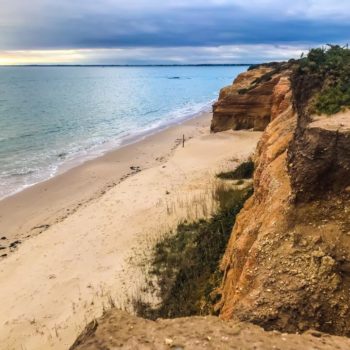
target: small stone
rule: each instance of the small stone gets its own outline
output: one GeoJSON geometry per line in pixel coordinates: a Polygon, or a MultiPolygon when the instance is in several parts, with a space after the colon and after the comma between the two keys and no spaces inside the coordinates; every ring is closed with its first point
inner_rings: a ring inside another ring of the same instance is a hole
{"type": "Polygon", "coordinates": [[[323,333],[320,332],[316,330],[311,329],[307,331],[303,334],[308,334],[314,337],[315,337],[319,338],[322,337],[323,333]]]}
{"type": "Polygon", "coordinates": [[[170,346],[171,344],[172,346],[173,340],[171,338],[165,338],[165,344],[170,346]]]}
{"type": "Polygon", "coordinates": [[[325,256],[325,254],[322,250],[319,250],[312,252],[312,256],[314,257],[321,258],[325,256]]]}
{"type": "Polygon", "coordinates": [[[230,331],[231,334],[235,336],[238,336],[239,335],[241,331],[241,327],[238,325],[235,326],[234,325],[230,331]]]}
{"type": "Polygon", "coordinates": [[[17,240],[13,242],[12,242],[9,247],[12,248],[16,248],[17,245],[21,243],[21,241],[17,240]]]}
{"type": "Polygon", "coordinates": [[[3,237],[2,235],[1,240],[6,240],[7,239],[4,235],[3,237]]]}

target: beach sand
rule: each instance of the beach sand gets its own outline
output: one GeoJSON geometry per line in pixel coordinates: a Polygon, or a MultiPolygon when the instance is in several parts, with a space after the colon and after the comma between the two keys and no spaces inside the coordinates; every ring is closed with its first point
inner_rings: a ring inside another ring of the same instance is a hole
{"type": "Polygon", "coordinates": [[[261,133],[248,131],[232,131],[214,134],[209,133],[211,114],[205,114],[149,137],[142,141],[111,152],[99,158],[89,161],[50,180],[34,186],[0,202],[0,236],[6,236],[7,240],[1,240],[0,245],[8,247],[2,251],[9,255],[0,260],[0,349],[67,349],[87,323],[102,313],[103,309],[114,303],[124,307],[130,304],[130,298],[138,293],[142,277],[133,264],[142,250],[149,250],[152,242],[158,235],[176,226],[179,220],[189,217],[189,208],[193,209],[191,217],[205,215],[195,206],[196,198],[210,198],[210,191],[217,172],[232,168],[253,152],[261,133]],[[21,241],[17,248],[9,250],[8,245],[17,240],[21,241]],[[180,143],[183,133],[187,138],[184,149],[180,143]],[[136,170],[129,167],[140,167],[141,171],[136,170]]]}

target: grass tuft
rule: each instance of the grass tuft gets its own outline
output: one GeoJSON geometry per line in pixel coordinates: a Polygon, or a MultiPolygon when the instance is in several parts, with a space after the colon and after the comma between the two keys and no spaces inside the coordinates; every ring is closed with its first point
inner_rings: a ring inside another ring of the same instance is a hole
{"type": "Polygon", "coordinates": [[[238,189],[221,185],[216,188],[214,195],[219,204],[218,212],[207,219],[201,219],[191,223],[182,223],[178,225],[176,231],[164,236],[156,245],[154,249],[154,254],[151,264],[150,276],[157,279],[159,297],[161,301],[157,307],[153,307],[139,299],[133,301],[134,309],[139,316],[151,319],[181,317],[195,315],[215,314],[213,306],[217,301],[215,290],[220,284],[222,277],[218,265],[223,255],[234,224],[236,215],[238,214],[247,198],[252,194],[252,188],[238,189]]]}
{"type": "Polygon", "coordinates": [[[248,161],[241,163],[235,170],[226,172],[222,172],[218,174],[217,175],[218,178],[228,180],[240,180],[252,178],[254,171],[254,164],[252,160],[248,160],[248,161]]]}

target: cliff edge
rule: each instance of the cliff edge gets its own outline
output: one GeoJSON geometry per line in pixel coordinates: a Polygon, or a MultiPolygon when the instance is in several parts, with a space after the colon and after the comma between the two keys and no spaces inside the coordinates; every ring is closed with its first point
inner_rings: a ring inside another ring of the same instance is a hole
{"type": "Polygon", "coordinates": [[[71,349],[111,349],[116,347],[144,349],[200,349],[204,348],[215,349],[279,349],[349,349],[349,339],[342,336],[350,336],[350,116],[350,51],[336,46],[327,50],[321,49],[311,50],[308,56],[300,60],[256,66],[241,74],[232,85],[221,90],[219,101],[213,105],[214,112],[211,128],[213,132],[230,129],[245,129],[264,130],[253,158],[255,166],[253,182],[254,192],[236,218],[232,233],[220,266],[223,273],[222,283],[217,292],[219,297],[216,309],[220,317],[196,317],[151,321],[134,317],[117,310],[111,310],[99,320],[90,324],[71,349]],[[335,336],[324,335],[322,331],[335,336]]]}
{"type": "Polygon", "coordinates": [[[289,64],[276,64],[272,63],[251,68],[237,77],[232,85],[223,88],[220,92],[218,101],[213,106],[213,117],[211,127],[211,132],[218,132],[228,130],[252,129],[256,131],[263,131],[270,122],[277,114],[276,108],[283,100],[284,89],[290,89],[286,81],[288,74],[288,70],[289,64]]]}
{"type": "Polygon", "coordinates": [[[251,324],[232,321],[225,322],[216,317],[211,316],[205,317],[191,317],[151,321],[136,317],[122,311],[113,309],[109,311],[101,318],[90,323],[69,350],[104,350],[113,349],[148,350],[152,349],[157,350],[175,349],[180,350],[191,349],[195,350],[210,349],[222,350],[226,349],[263,350],[277,349],[290,350],[300,349],[307,350],[331,350],[336,349],[345,350],[350,348],[350,339],[333,336],[314,331],[302,335],[294,334],[285,334],[278,332],[266,332],[261,328],[251,324]]]}
{"type": "Polygon", "coordinates": [[[310,107],[321,87],[310,86],[307,74],[302,74],[296,69],[287,71],[290,89],[284,89],[282,103],[271,107],[279,112],[264,132],[255,155],[254,195],[248,200],[238,217],[227,249],[221,265],[224,272],[224,281],[221,289],[222,299],[218,306],[222,319],[236,318],[261,325],[264,329],[275,329],[291,332],[300,332],[311,328],[339,335],[350,335],[350,196],[350,112],[346,110],[331,116],[314,114],[314,110],[310,107]]]}

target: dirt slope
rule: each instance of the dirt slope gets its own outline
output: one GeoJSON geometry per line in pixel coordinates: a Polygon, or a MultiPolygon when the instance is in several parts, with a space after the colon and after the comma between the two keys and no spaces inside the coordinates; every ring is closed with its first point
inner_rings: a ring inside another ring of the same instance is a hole
{"type": "Polygon", "coordinates": [[[301,335],[284,334],[277,332],[266,332],[259,327],[250,324],[231,321],[225,322],[216,317],[194,317],[165,320],[150,321],[132,316],[125,312],[116,310],[111,310],[100,319],[91,323],[83,334],[77,340],[70,350],[103,350],[120,349],[145,350],[188,349],[192,350],[213,349],[278,350],[294,350],[298,349],[309,350],[317,349],[321,350],[350,349],[350,339],[327,335],[314,331],[301,335]]]}

